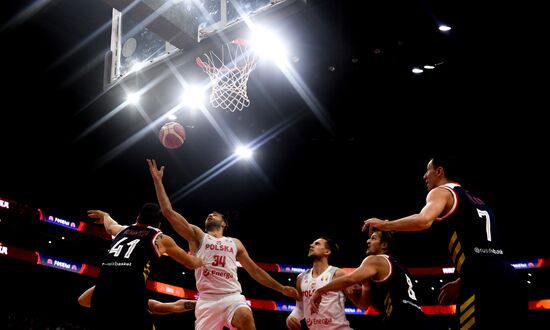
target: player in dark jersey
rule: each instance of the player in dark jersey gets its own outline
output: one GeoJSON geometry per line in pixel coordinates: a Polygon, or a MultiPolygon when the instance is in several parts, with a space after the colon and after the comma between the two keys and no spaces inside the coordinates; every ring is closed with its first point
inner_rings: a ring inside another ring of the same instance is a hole
{"type": "Polygon", "coordinates": [[[518,328],[525,325],[528,306],[526,294],[516,270],[504,257],[503,251],[499,244],[499,239],[494,214],[490,207],[479,198],[451,180],[454,168],[451,157],[434,157],[429,161],[424,178],[429,191],[426,200],[426,204],[419,213],[391,221],[372,218],[365,221],[363,229],[372,228],[394,231],[415,231],[427,229],[435,222],[446,234],[449,252],[459,278],[442,286],[439,298],[440,304],[449,304],[456,301],[456,313],[459,319],[459,329],[493,329],[518,328]]]}
{"type": "Polygon", "coordinates": [[[121,226],[105,212],[97,210],[88,211],[89,217],[99,219],[99,222],[104,224],[106,232],[114,236],[110,249],[103,261],[93,294],[91,298],[92,320],[96,329],[154,329],[148,308],[148,299],[146,289],[146,282],[150,269],[151,262],[159,258],[162,254],[166,254],[189,269],[193,269],[203,266],[203,261],[199,258],[188,254],[176,244],[172,238],[164,234],[158,229],[161,218],[160,208],[157,204],[145,203],[142,208],[134,225],[128,226],[121,226]]]}
{"type": "Polygon", "coordinates": [[[391,232],[375,231],[367,241],[367,256],[356,270],[348,274],[334,279],[326,285],[315,290],[311,298],[312,311],[317,312],[322,299],[327,292],[341,290],[352,287],[357,284],[361,284],[361,290],[348,291],[348,296],[356,306],[365,310],[371,305],[382,315],[385,328],[394,330],[403,329],[412,329],[431,330],[438,329],[436,324],[429,320],[418,304],[411,279],[407,271],[392,257],[386,254],[388,250],[391,237],[391,232]]]}

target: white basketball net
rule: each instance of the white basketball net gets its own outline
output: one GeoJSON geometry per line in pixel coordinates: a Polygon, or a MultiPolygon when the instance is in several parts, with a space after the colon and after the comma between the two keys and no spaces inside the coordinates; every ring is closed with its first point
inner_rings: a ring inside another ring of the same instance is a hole
{"type": "Polygon", "coordinates": [[[247,94],[247,83],[250,73],[255,67],[258,57],[249,47],[246,41],[241,39],[237,39],[222,45],[221,51],[216,52],[212,50],[196,58],[196,64],[204,70],[210,77],[212,84],[212,89],[210,97],[210,102],[213,107],[227,109],[233,112],[236,110],[242,110],[250,105],[250,101],[247,94]]]}

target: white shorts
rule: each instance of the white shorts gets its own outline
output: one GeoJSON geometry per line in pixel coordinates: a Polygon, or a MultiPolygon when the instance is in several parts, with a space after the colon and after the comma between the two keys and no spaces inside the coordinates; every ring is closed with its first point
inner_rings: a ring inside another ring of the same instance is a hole
{"type": "Polygon", "coordinates": [[[216,299],[209,297],[206,299],[202,297],[199,297],[195,309],[195,330],[222,330],[224,326],[232,330],[237,328],[232,327],[231,322],[235,313],[238,308],[246,308],[250,310],[245,298],[242,294],[230,294],[232,295],[222,296],[216,299]]]}

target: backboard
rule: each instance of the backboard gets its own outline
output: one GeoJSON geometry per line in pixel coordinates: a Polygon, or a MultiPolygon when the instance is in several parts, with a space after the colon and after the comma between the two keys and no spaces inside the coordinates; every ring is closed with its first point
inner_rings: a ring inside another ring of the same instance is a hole
{"type": "Polygon", "coordinates": [[[186,54],[194,55],[207,50],[215,44],[224,43],[235,38],[245,37],[250,32],[249,23],[258,24],[271,23],[289,16],[305,8],[306,0],[102,0],[113,8],[110,52],[105,55],[104,90],[109,89],[137,71],[142,71],[164,61],[186,54]]]}

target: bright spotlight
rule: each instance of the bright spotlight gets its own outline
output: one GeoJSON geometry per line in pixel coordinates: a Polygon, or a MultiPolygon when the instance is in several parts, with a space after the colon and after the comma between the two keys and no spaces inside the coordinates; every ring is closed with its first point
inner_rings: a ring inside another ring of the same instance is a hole
{"type": "Polygon", "coordinates": [[[248,148],[243,146],[240,146],[235,149],[235,153],[239,158],[243,158],[248,159],[252,157],[252,150],[248,148]]]}
{"type": "Polygon", "coordinates": [[[203,106],[203,101],[205,98],[205,93],[203,89],[196,86],[188,86],[183,93],[182,98],[182,104],[189,107],[194,109],[203,106]]]}
{"type": "Polygon", "coordinates": [[[256,52],[262,57],[268,58],[272,60],[276,63],[285,63],[287,60],[287,51],[283,42],[279,37],[272,32],[264,28],[259,28],[254,31],[251,42],[251,46],[255,52],[256,52]]]}
{"type": "Polygon", "coordinates": [[[140,99],[140,95],[137,93],[129,93],[127,96],[127,102],[130,104],[136,104],[138,103],[140,99]]]}

